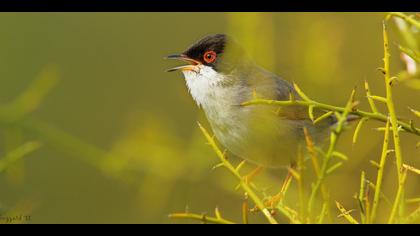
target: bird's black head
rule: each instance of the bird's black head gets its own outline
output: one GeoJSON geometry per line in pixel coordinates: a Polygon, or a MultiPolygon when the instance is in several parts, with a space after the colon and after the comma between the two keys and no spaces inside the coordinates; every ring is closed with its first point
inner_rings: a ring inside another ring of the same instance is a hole
{"type": "MultiPolygon", "coordinates": [[[[181,54],[168,56],[168,58],[185,60],[189,62],[194,65],[200,64],[211,67],[215,70],[219,72],[223,72],[227,73],[237,66],[239,64],[240,60],[246,57],[243,49],[232,39],[228,36],[224,34],[215,34],[211,35],[208,35],[192,45],[186,50],[181,54]]],[[[185,66],[183,67],[178,67],[168,70],[171,71],[182,69],[187,69],[191,67],[185,66]]]]}
{"type": "Polygon", "coordinates": [[[186,50],[183,54],[189,58],[193,59],[200,62],[202,64],[208,66],[215,67],[220,60],[220,58],[224,51],[227,41],[227,36],[223,34],[216,34],[207,36],[195,43],[186,50]]]}

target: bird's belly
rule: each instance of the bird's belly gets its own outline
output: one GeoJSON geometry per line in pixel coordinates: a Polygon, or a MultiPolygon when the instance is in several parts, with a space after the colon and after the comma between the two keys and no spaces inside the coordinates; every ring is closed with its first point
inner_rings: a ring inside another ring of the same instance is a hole
{"type": "Polygon", "coordinates": [[[296,158],[297,151],[299,144],[298,131],[300,124],[295,121],[283,120],[274,114],[274,111],[261,108],[261,109],[246,107],[238,107],[233,111],[227,112],[223,114],[219,113],[211,114],[209,120],[217,139],[231,152],[237,156],[262,166],[269,167],[281,167],[290,165],[296,158]]]}

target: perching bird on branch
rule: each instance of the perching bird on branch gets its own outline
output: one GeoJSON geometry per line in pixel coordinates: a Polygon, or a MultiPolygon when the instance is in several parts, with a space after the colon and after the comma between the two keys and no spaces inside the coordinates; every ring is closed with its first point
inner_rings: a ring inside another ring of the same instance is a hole
{"type": "Polygon", "coordinates": [[[208,35],[194,44],[181,54],[171,55],[166,58],[171,59],[183,60],[189,64],[172,68],[167,71],[183,71],[187,86],[195,102],[203,109],[217,139],[223,145],[232,153],[244,159],[265,167],[277,167],[288,166],[296,160],[299,146],[305,147],[304,127],[306,127],[315,144],[322,145],[327,139],[331,127],[338,121],[332,116],[316,124],[309,118],[307,107],[293,105],[280,107],[267,105],[249,106],[241,106],[242,103],[251,100],[256,97],[264,99],[288,101],[292,98],[299,100],[299,96],[292,85],[287,81],[255,64],[242,46],[229,37],[223,34],[208,35]]]}

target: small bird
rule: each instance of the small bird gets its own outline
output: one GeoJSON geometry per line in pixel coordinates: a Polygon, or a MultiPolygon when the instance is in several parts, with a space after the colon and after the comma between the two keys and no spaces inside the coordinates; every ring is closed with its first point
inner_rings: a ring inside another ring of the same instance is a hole
{"type": "Polygon", "coordinates": [[[304,128],[306,127],[315,144],[322,145],[327,139],[330,129],[336,122],[336,117],[330,117],[315,125],[309,117],[307,108],[300,106],[288,106],[280,107],[265,105],[241,106],[242,102],[250,101],[256,96],[263,99],[280,100],[290,100],[290,96],[300,99],[293,86],[287,81],[257,65],[242,46],[230,37],[224,34],[213,34],[205,37],[194,44],[181,54],[169,55],[166,59],[175,59],[184,61],[189,64],[172,68],[167,71],[182,71],[189,91],[198,106],[202,108],[218,141],[234,155],[261,166],[274,168],[287,167],[295,162],[299,147],[305,144],[304,128]]]}

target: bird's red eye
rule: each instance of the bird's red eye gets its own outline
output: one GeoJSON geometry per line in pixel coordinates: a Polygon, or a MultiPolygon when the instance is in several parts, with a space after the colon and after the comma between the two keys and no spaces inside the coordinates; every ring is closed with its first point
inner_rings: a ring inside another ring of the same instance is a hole
{"type": "Polygon", "coordinates": [[[210,63],[214,62],[217,56],[217,54],[213,51],[208,51],[204,54],[203,58],[206,63],[210,63]]]}

